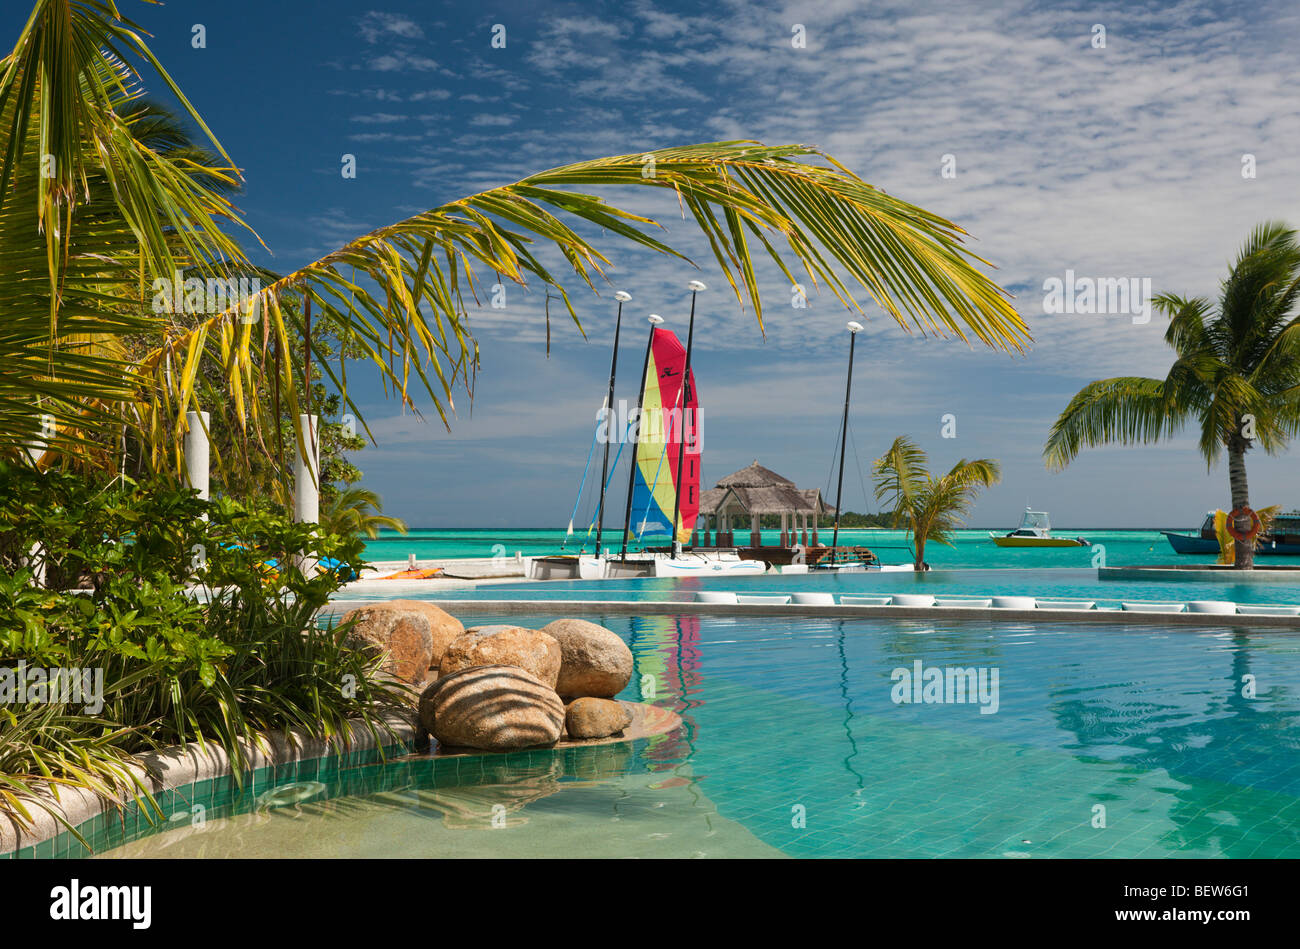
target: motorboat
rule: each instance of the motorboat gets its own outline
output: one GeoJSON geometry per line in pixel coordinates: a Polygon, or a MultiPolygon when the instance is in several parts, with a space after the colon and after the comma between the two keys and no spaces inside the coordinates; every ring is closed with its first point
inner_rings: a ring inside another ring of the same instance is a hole
{"type": "Polygon", "coordinates": [[[989,536],[997,546],[1010,548],[1029,547],[1067,547],[1090,546],[1090,542],[1081,537],[1071,538],[1052,537],[1049,512],[1031,510],[1027,508],[1017,529],[1004,535],[989,532],[989,536]]]}

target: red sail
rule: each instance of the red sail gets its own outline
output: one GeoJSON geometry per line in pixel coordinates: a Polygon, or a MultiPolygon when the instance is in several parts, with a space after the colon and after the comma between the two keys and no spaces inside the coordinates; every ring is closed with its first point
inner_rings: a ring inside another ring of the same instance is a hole
{"type": "Polygon", "coordinates": [[[676,538],[683,543],[688,541],[698,515],[701,455],[698,401],[693,371],[683,399],[682,383],[685,366],[685,349],[674,333],[661,329],[655,333],[642,401],[643,413],[637,447],[634,485],[632,530],[638,536],[671,534],[670,524],[676,500],[680,496],[676,538]],[[678,470],[679,449],[682,466],[678,470]]]}

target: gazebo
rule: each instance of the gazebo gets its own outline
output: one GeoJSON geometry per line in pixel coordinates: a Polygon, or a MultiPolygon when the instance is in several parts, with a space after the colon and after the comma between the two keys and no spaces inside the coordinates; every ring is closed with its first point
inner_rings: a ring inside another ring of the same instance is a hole
{"type": "Polygon", "coordinates": [[[750,526],[749,547],[762,547],[760,520],[764,515],[781,515],[780,547],[785,547],[818,545],[818,520],[821,515],[835,512],[823,500],[819,489],[800,489],[790,480],[759,464],[756,459],[750,465],[719,480],[714,488],[702,491],[695,535],[699,546],[710,546],[710,520],[717,547],[735,547],[734,526],[748,519],[750,526]],[[812,521],[810,539],[808,519],[812,521]]]}

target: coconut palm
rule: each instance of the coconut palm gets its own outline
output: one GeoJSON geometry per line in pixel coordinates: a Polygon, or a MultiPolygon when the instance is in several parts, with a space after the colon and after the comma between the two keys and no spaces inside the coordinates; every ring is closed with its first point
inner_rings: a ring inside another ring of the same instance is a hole
{"type": "MultiPolygon", "coordinates": [[[[215,225],[216,219],[234,219],[228,195],[239,184],[236,174],[191,140],[175,117],[143,99],[141,87],[128,81],[122,66],[106,56],[90,60],[73,85],[102,102],[99,128],[74,121],[72,129],[60,129],[59,108],[40,106],[42,121],[32,121],[32,110],[47,97],[63,103],[50,76],[40,76],[11,56],[0,62],[0,310],[4,328],[0,339],[0,450],[10,454],[57,426],[60,443],[84,450],[95,446],[81,437],[86,430],[120,428],[123,411],[140,388],[128,350],[129,338],[153,335],[155,348],[171,323],[149,311],[142,275],[202,260],[201,274],[216,275],[222,260],[235,260],[240,247],[215,225]]],[[[42,43],[51,31],[40,30],[42,43]]]]}
{"type": "Polygon", "coordinates": [[[361,535],[371,539],[377,538],[380,528],[391,529],[405,535],[408,531],[406,524],[398,518],[382,514],[382,501],[375,492],[355,486],[347,486],[340,489],[331,500],[326,503],[321,513],[321,525],[331,533],[350,536],[361,535]]]}
{"type": "MultiPolygon", "coordinates": [[[[458,381],[468,387],[478,354],[466,306],[486,281],[541,285],[558,296],[577,323],[567,282],[546,260],[561,260],[576,282],[594,291],[609,264],[605,250],[577,229],[686,259],[654,235],[659,224],[578,189],[648,187],[667,191],[708,239],[715,259],[741,304],[751,306],[761,329],[763,309],[752,249],[762,248],[792,284],[797,271],[853,309],[862,310],[853,285],[907,330],[977,339],[992,347],[1020,352],[1030,336],[1005,295],[980,269],[988,263],[965,248],[960,226],[870,186],[831,157],[809,146],[722,142],[650,150],[565,165],[434,208],[369,233],[273,282],[249,301],[184,325],[150,313],[164,339],[138,362],[119,361],[116,385],[88,378],[80,388],[50,392],[73,428],[128,424],[159,468],[180,467],[187,412],[200,408],[195,379],[202,359],[219,364],[239,420],[257,430],[266,425],[255,394],[277,373],[291,420],[299,415],[290,336],[301,339],[313,309],[332,308],[346,319],[348,343],[408,408],[422,392],[446,425],[458,381]],[[264,359],[276,347],[292,359],[264,359]]],[[[139,28],[110,4],[88,0],[38,0],[10,56],[0,63],[0,216],[21,207],[31,251],[28,288],[0,269],[0,308],[22,308],[29,324],[45,309],[47,351],[61,351],[76,287],[95,285],[94,314],[108,325],[142,295],[121,278],[129,271],[140,284],[181,267],[205,275],[248,265],[241,248],[220,226],[253,235],[209,178],[139,141],[117,105],[141,94],[137,62],[152,69],[235,175],[234,163],[148,47],[139,28]],[[78,273],[93,261],[73,252],[96,236],[82,219],[85,182],[99,178],[111,186],[119,214],[103,273],[78,273]],[[34,172],[47,159],[49,176],[34,172]]],[[[347,396],[345,370],[309,350],[300,359],[317,363],[364,427],[364,416],[347,396]]],[[[19,439],[31,435],[18,418],[0,413],[19,439]]],[[[21,384],[11,393],[21,411],[21,384]]],[[[62,379],[56,360],[48,374],[62,379]]]]}
{"type": "MultiPolygon", "coordinates": [[[[1115,442],[1125,444],[1153,442],[1173,436],[1191,421],[1199,427],[1198,447],[1209,469],[1227,452],[1231,505],[1236,512],[1250,508],[1245,454],[1257,444],[1271,455],[1282,450],[1300,426],[1300,243],[1295,232],[1277,221],[1258,225],[1242,247],[1215,300],[1160,294],[1152,303],[1171,320],[1164,338],[1177,357],[1165,378],[1121,377],[1092,382],[1077,393],[1053,426],[1044,451],[1048,467],[1065,467],[1083,447],[1115,442]]],[[[1252,569],[1255,547],[1248,539],[1235,540],[1234,567],[1252,569]]],[[[1240,535],[1250,530],[1251,516],[1239,514],[1234,522],[1240,535]]]]}
{"type": "Polygon", "coordinates": [[[907,436],[898,436],[887,452],[873,463],[874,490],[876,501],[887,501],[892,510],[893,527],[905,526],[912,538],[915,552],[915,569],[928,569],[923,558],[928,539],[952,547],[952,533],[961,526],[980,488],[996,484],[1001,478],[1000,465],[993,459],[960,460],[943,476],[936,478],[929,473],[926,453],[907,436]]]}

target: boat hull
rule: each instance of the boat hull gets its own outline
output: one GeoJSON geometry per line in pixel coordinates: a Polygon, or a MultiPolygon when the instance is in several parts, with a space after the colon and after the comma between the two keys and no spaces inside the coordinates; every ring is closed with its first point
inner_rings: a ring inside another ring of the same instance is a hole
{"type": "Polygon", "coordinates": [[[717,560],[698,558],[664,558],[653,560],[654,573],[656,577],[732,575],[759,575],[766,572],[767,566],[764,562],[757,560],[717,560]]]}
{"type": "MultiPolygon", "coordinates": [[[[1216,540],[1169,531],[1161,531],[1177,554],[1205,554],[1218,555],[1219,545],[1216,540]]],[[[1276,543],[1267,541],[1256,545],[1255,556],[1300,556],[1300,543],[1276,543]]]]}
{"type": "Polygon", "coordinates": [[[991,538],[998,547],[1015,548],[1026,547],[1049,548],[1089,546],[1077,539],[1065,538],[1020,537],[998,536],[990,534],[991,538]]]}
{"type": "Polygon", "coordinates": [[[577,555],[556,555],[531,558],[528,577],[535,580],[577,579],[588,580],[605,578],[605,561],[594,557],[577,555]]]}

